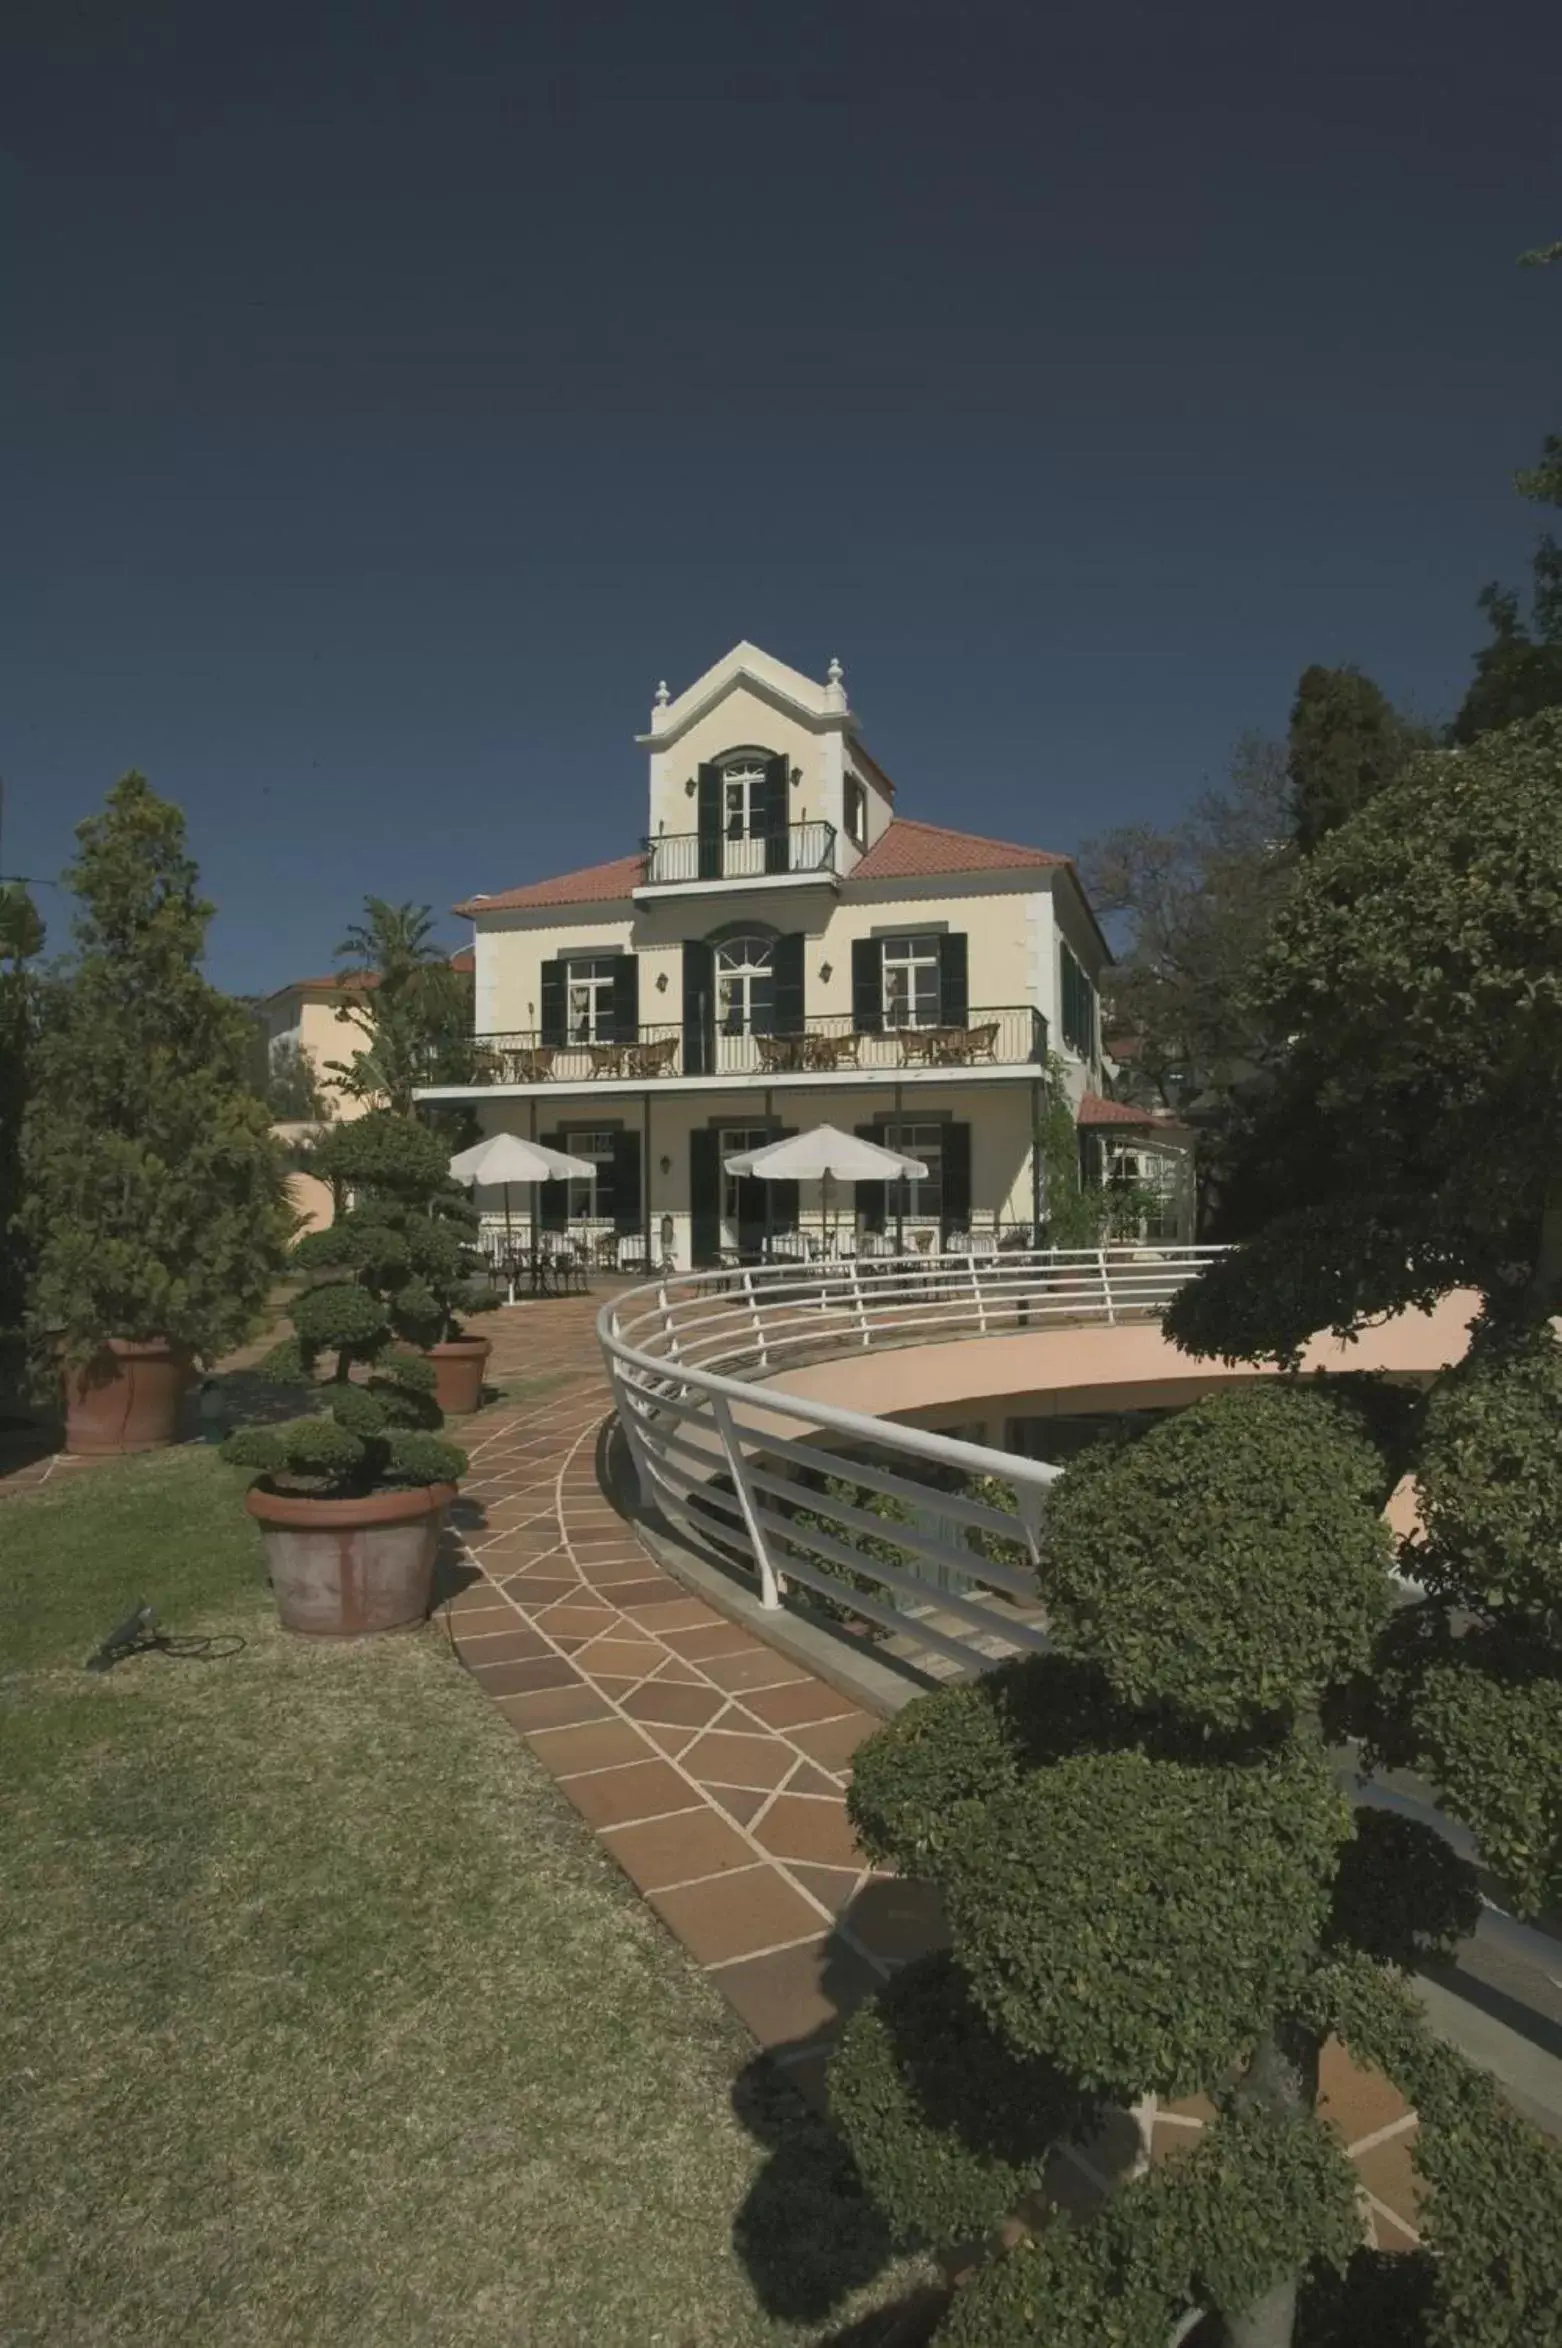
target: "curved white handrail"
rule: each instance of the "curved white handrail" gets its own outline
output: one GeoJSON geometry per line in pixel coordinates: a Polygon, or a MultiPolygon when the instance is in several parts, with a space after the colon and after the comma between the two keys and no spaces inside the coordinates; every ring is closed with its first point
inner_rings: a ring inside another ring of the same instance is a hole
{"type": "Polygon", "coordinates": [[[622,1293],[602,1309],[597,1329],[644,1498],[756,1580],[762,1604],[776,1608],[792,1583],[968,1670],[1046,1643],[1032,1604],[1045,1492],[1061,1470],[1041,1462],[789,1393],[769,1382],[778,1366],[864,1350],[1056,1325],[1157,1317],[1179,1288],[1219,1250],[1175,1248],[847,1260],[665,1276],[622,1293]]]}

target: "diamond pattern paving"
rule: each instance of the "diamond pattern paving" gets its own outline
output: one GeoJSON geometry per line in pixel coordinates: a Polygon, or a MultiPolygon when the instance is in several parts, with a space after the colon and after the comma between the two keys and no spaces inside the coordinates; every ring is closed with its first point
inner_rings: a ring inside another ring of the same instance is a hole
{"type": "MultiPolygon", "coordinates": [[[[493,1316],[492,1382],[567,1372],[569,1385],[534,1402],[495,1403],[459,1430],[472,1462],[453,1533],[468,1582],[443,1609],[460,1656],[628,1875],[753,2032],[814,2096],[845,2015],[899,1966],[941,1944],[944,1929],[932,1889],[870,1871],[856,1848],[844,1807],[852,1753],[877,1724],[869,1714],[695,1598],[657,1566],[599,1483],[596,1464],[611,1401],[593,1329],[600,1296],[538,1300],[493,1316]]],[[[1416,2120],[1385,2080],[1356,2071],[1331,2047],[1324,2071],[1326,2102],[1359,2159],[1365,2231],[1386,2247],[1414,2244],[1415,2186],[1408,2158],[1416,2120]]],[[[1123,2164],[1094,2145],[1058,2173],[1057,2197],[1086,2206],[1123,2164]]],[[[1197,2102],[1148,2114],[1153,2158],[1192,2142],[1209,2109],[1197,2102]]]]}

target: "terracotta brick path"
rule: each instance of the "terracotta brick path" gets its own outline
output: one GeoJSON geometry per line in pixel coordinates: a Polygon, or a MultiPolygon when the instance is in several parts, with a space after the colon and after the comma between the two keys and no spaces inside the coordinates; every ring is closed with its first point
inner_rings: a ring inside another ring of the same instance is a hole
{"type": "MultiPolygon", "coordinates": [[[[554,1395],[491,1406],[460,1430],[472,1461],[461,1504],[463,1553],[480,1574],[448,1602],[449,1624],[463,1658],[610,1851],[765,2047],[815,2097],[843,2018],[899,1964],[940,1944],[943,1934],[931,1889],[869,1870],[855,1847],[844,1804],[852,1753],[878,1720],[687,1593],[654,1563],[608,1495],[599,1462],[610,1424],[609,1392],[593,1329],[602,1295],[521,1306],[489,1318],[495,1384],[565,1370],[572,1382],[554,1395]]],[[[1387,2080],[1355,2069],[1333,2045],[1325,2051],[1324,2103],[1358,2160],[1367,2219],[1380,2246],[1411,2246],[1416,2188],[1408,2157],[1416,2121],[1387,2080]]],[[[1128,2166],[1138,2148],[1117,2128],[1056,2176],[1057,2197],[1075,2203],[1128,2166]]],[[[1199,2100],[1155,2114],[1155,2154],[1187,2142],[1210,2108],[1199,2100]]]]}

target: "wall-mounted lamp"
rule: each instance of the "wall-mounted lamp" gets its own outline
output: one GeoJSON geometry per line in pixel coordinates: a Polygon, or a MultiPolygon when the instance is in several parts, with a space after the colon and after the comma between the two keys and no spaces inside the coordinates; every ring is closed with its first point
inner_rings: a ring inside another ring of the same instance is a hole
{"type": "Polygon", "coordinates": [[[666,992],[669,982],[667,972],[663,971],[658,973],[655,983],[658,992],[666,992]]]}
{"type": "Polygon", "coordinates": [[[833,967],[830,962],[826,961],[820,965],[819,974],[821,982],[828,983],[833,974],[833,967]]]}
{"type": "Polygon", "coordinates": [[[660,1170],[664,1176],[670,1173],[672,1161],[670,1155],[664,1154],[659,1159],[660,1170]]]}
{"type": "Polygon", "coordinates": [[[800,785],[803,779],[803,772],[800,767],[793,765],[790,770],[790,784],[795,789],[800,785]]]}
{"type": "Polygon", "coordinates": [[[697,777],[691,776],[686,779],[684,787],[686,795],[692,798],[697,792],[697,777]]]}

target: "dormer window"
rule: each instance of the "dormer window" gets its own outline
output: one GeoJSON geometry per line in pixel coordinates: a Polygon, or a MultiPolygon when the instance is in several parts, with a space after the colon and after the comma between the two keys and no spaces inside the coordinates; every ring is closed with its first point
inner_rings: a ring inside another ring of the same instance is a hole
{"type": "Polygon", "coordinates": [[[845,784],[845,800],[844,813],[846,834],[853,844],[861,848],[866,846],[867,810],[867,794],[864,786],[855,775],[847,774],[845,784]]]}

